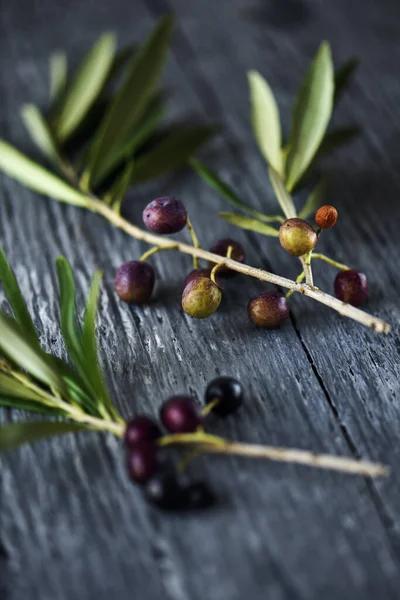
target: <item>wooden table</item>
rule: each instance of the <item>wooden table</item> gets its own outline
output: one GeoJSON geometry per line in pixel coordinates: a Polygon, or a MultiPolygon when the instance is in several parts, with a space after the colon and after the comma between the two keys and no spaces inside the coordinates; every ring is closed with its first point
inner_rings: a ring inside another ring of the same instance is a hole
{"type": "MultiPolygon", "coordinates": [[[[290,105],[301,76],[321,39],[330,39],[337,63],[355,54],[362,58],[361,68],[338,113],[341,122],[357,122],[363,129],[363,136],[324,164],[330,178],[329,201],[337,206],[341,217],[335,230],[323,236],[320,249],[369,273],[370,293],[367,309],[392,322],[392,334],[380,336],[303,297],[293,297],[291,319],[280,331],[255,331],[244,313],[248,298],[267,287],[240,276],[229,283],[221,310],[207,321],[193,321],[180,310],[181,281],[190,269],[189,257],[170,254],[154,258],[160,285],[151,306],[134,310],[118,302],[113,290],[114,271],[123,262],[138,257],[146,248],[97,217],[33,194],[3,175],[0,180],[0,239],[17,274],[47,349],[63,353],[57,321],[57,289],[54,260],[61,253],[71,261],[77,274],[81,302],[94,269],[100,265],[105,274],[101,299],[100,348],[114,399],[125,416],[142,411],[154,414],[167,395],[188,391],[201,399],[206,383],[219,373],[236,375],[246,388],[247,401],[240,417],[213,424],[217,432],[238,440],[284,445],[371,459],[390,464],[391,476],[377,480],[267,462],[220,457],[199,460],[191,469],[211,483],[221,502],[209,513],[188,516],[162,514],[151,509],[127,479],[121,443],[108,434],[79,434],[42,442],[1,457],[0,577],[4,600],[107,599],[240,600],[400,598],[400,462],[399,315],[400,77],[399,8],[396,0],[302,2],[249,0],[211,1],[168,0],[35,2],[3,2],[0,18],[0,60],[1,136],[34,155],[19,117],[19,106],[29,100],[45,107],[48,93],[47,58],[52,50],[64,46],[75,60],[104,30],[116,30],[121,42],[142,39],[158,17],[171,9],[177,13],[174,42],[164,82],[171,91],[170,116],[189,115],[222,124],[222,134],[202,157],[233,185],[243,199],[269,213],[276,210],[266,171],[250,131],[246,70],[253,67],[266,76],[277,94],[286,131],[290,121],[290,105]]],[[[176,194],[185,201],[205,247],[228,234],[246,245],[248,262],[294,278],[298,271],[297,261],[284,254],[275,240],[241,232],[216,217],[217,211],[230,208],[193,173],[188,170],[131,192],[125,204],[127,215],[139,224],[142,207],[155,196],[176,194]]],[[[335,271],[321,264],[314,266],[317,285],[331,291],[335,271]]],[[[5,420],[17,416],[1,411],[5,420]]]]}

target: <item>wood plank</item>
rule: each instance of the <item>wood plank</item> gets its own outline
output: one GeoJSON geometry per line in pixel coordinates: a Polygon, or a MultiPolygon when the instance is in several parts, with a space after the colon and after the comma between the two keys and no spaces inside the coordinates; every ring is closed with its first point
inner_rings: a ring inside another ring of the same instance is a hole
{"type": "MultiPolygon", "coordinates": [[[[110,597],[110,592],[123,600],[134,594],[141,598],[217,598],[235,600],[246,595],[256,600],[264,598],[364,597],[366,592],[394,599],[398,585],[393,547],[364,480],[257,462],[210,458],[193,466],[193,472],[211,481],[222,501],[213,513],[191,517],[159,515],[146,506],[139,492],[126,481],[121,444],[106,436],[80,435],[42,443],[2,459],[2,560],[10,598],[110,597]]],[[[168,394],[190,389],[200,399],[206,382],[219,372],[233,371],[248,387],[248,405],[240,418],[213,424],[216,430],[231,437],[349,453],[342,426],[326,400],[302,344],[305,338],[303,319],[311,332],[321,331],[331,345],[338,331],[338,318],[316,308],[309,324],[309,303],[294,315],[302,340],[292,324],[268,335],[252,330],[243,314],[248,297],[263,286],[240,278],[231,282],[221,312],[205,323],[190,321],[177,306],[184,272],[190,269],[187,257],[155,257],[160,283],[154,306],[134,311],[116,303],[112,288],[112,274],[121,262],[140,255],[143,246],[112,229],[96,217],[41,199],[1,177],[0,238],[21,278],[47,347],[60,352],[60,339],[54,323],[56,312],[54,257],[62,251],[78,269],[80,294],[87,291],[90,274],[96,265],[105,269],[105,288],[102,295],[101,350],[114,395],[125,415],[145,410],[154,413],[168,394]]],[[[40,13],[15,3],[3,11],[2,55],[7,56],[0,88],[4,106],[1,116],[1,135],[25,147],[26,138],[16,117],[15,106],[28,99],[45,100],[45,58],[69,30],[75,57],[103,30],[116,27],[126,41],[132,38],[132,22],[136,39],[142,38],[154,18],[140,2],[128,8],[123,0],[101,4],[89,16],[87,7],[77,2],[66,7],[43,3],[40,13]]],[[[263,186],[260,167],[249,185],[251,167],[258,161],[248,131],[245,146],[234,123],[245,129],[241,107],[245,102],[243,67],[232,60],[232,89],[217,68],[226,66],[215,53],[215,44],[230,47],[229,29],[227,34],[209,35],[209,60],[217,61],[215,71],[206,70],[201,56],[186,54],[170,62],[167,78],[176,92],[171,113],[180,114],[183,109],[203,115],[214,110],[213,97],[207,90],[210,73],[227,87],[223,98],[232,100],[225,112],[232,128],[228,138],[230,148],[220,141],[211,154],[214,164],[230,177],[238,177],[239,189],[256,203],[256,194],[263,186]],[[239,168],[230,150],[240,157],[239,168]]],[[[147,200],[161,193],[175,193],[185,199],[207,246],[211,241],[210,212],[226,206],[191,174],[183,175],[132,193],[129,214],[137,221],[147,200]]],[[[251,264],[259,261],[259,238],[230,230],[247,248],[251,264]]],[[[268,259],[280,273],[285,262],[274,244],[268,244],[268,259]]],[[[202,18],[193,2],[193,17],[212,28],[214,4],[202,18]]],[[[384,458],[387,452],[380,439],[376,447],[367,448],[369,458],[384,458]]],[[[349,343],[357,370],[362,369],[355,353],[364,342],[361,335],[349,343]]],[[[226,234],[227,226],[212,219],[215,238],[226,234]]],[[[372,434],[364,412],[360,416],[367,437],[372,434]]],[[[186,6],[178,6],[186,29],[186,6]]],[[[333,368],[337,365],[338,349],[333,350],[333,368]]],[[[249,41],[243,37],[240,46],[245,51],[249,41]]],[[[203,42],[196,28],[195,44],[203,42]]],[[[392,432],[389,418],[383,431],[392,432]]],[[[351,375],[343,372],[343,387],[351,375]]],[[[359,236],[353,242],[363,247],[359,236]]],[[[370,382],[364,389],[368,398],[370,382]]]]}

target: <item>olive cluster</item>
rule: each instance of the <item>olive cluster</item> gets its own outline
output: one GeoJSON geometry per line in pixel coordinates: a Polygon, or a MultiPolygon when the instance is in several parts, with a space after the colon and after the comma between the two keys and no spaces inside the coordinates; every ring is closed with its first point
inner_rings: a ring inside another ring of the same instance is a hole
{"type": "MultiPolygon", "coordinates": [[[[201,319],[211,316],[218,308],[222,299],[222,283],[224,279],[234,277],[236,273],[225,265],[209,262],[208,268],[196,268],[189,273],[184,282],[182,296],[182,308],[191,317],[201,319]]],[[[279,237],[281,245],[289,254],[299,257],[307,256],[313,251],[322,229],[329,229],[335,225],[338,214],[334,207],[327,205],[317,211],[315,218],[317,230],[304,220],[299,218],[288,219],[280,226],[279,237]]],[[[140,259],[128,262],[118,269],[115,280],[115,290],[121,300],[131,304],[141,304],[149,301],[155,284],[155,273],[153,268],[145,259],[151,252],[140,259]]],[[[150,202],[143,211],[143,222],[149,230],[158,234],[167,234],[176,233],[188,226],[192,230],[185,207],[181,201],[173,197],[163,197],[150,202]]],[[[289,315],[289,305],[286,297],[276,292],[265,292],[251,299],[248,304],[248,315],[251,322],[257,327],[269,329],[279,327],[289,315]]],[[[367,280],[365,275],[358,271],[348,269],[340,271],[335,281],[335,295],[343,301],[358,306],[365,300],[367,293],[367,280]]],[[[244,263],[245,253],[241,245],[233,239],[222,239],[209,248],[212,253],[244,263]]]]}
{"type": "Polygon", "coordinates": [[[194,434],[202,431],[207,414],[212,413],[220,417],[225,417],[236,411],[243,402],[243,392],[241,384],[231,377],[219,377],[211,382],[206,389],[203,410],[191,396],[181,395],[171,397],[160,408],[160,422],[168,433],[164,435],[159,424],[148,416],[139,415],[128,421],[125,432],[125,442],[127,450],[127,465],[130,476],[134,483],[143,487],[145,496],[149,502],[163,509],[196,509],[209,507],[215,501],[213,493],[205,483],[200,481],[188,482],[183,475],[178,473],[174,463],[167,457],[168,441],[179,440],[179,434],[194,434]]]}

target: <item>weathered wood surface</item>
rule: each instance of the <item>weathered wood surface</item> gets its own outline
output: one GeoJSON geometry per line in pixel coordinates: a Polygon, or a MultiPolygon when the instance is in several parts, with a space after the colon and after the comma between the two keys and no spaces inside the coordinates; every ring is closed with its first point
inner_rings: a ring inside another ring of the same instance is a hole
{"type": "MultiPolygon", "coordinates": [[[[64,253],[78,272],[80,293],[86,293],[91,273],[99,265],[106,273],[101,301],[100,346],[113,394],[125,416],[144,410],[153,414],[166,396],[187,390],[201,397],[206,383],[218,373],[236,374],[246,386],[248,399],[240,418],[214,424],[217,431],[237,439],[294,446],[379,460],[392,466],[391,476],[377,481],[270,463],[211,457],[192,467],[211,482],[222,501],[213,512],[194,516],[164,515],[152,511],[126,477],[121,444],[110,436],[82,434],[40,443],[1,458],[0,589],[7,600],[90,598],[202,600],[242,600],[399,598],[400,529],[399,242],[398,234],[400,181],[398,158],[400,87],[397,1],[332,2],[140,0],[104,2],[30,3],[19,0],[2,4],[0,19],[0,135],[31,152],[17,109],[25,101],[47,104],[47,54],[62,45],[76,58],[103,30],[116,29],[122,41],[141,39],[157,18],[172,8],[179,16],[165,82],[172,90],[171,115],[191,114],[223,124],[223,135],[204,155],[255,206],[275,210],[266,172],[250,133],[245,70],[254,67],[266,76],[276,91],[286,127],[289,121],[289,107],[301,73],[321,39],[331,40],[338,62],[354,54],[362,56],[362,68],[339,112],[341,121],[356,121],[365,129],[361,139],[325,164],[331,178],[329,197],[340,209],[340,224],[320,241],[323,250],[368,272],[371,290],[368,308],[393,324],[391,336],[381,337],[304,298],[293,298],[291,322],[277,332],[254,331],[245,315],[246,301],[264,286],[241,277],[230,283],[221,311],[206,323],[190,320],[180,310],[179,297],[184,273],[190,269],[189,258],[170,254],[154,258],[160,282],[156,299],[150,307],[132,310],[116,302],[112,287],[113,275],[119,263],[138,256],[144,248],[97,217],[38,197],[2,175],[0,181],[0,239],[17,273],[47,348],[62,352],[56,319],[55,257],[64,253]]],[[[275,241],[239,232],[214,217],[217,210],[227,206],[192,173],[186,172],[134,192],[127,203],[129,216],[137,220],[145,203],[158,194],[176,194],[183,198],[206,246],[221,236],[232,235],[246,244],[249,262],[295,277],[298,264],[282,253],[275,241]]],[[[331,289],[334,271],[316,264],[315,273],[320,287],[331,289]]]]}

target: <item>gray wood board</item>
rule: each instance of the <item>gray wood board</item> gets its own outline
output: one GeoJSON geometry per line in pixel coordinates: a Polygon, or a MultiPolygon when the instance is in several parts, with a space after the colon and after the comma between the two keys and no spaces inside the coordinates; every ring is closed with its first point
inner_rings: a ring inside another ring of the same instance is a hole
{"type": "MultiPolygon", "coordinates": [[[[233,184],[244,199],[268,212],[276,211],[265,168],[255,146],[249,126],[246,69],[257,68],[275,89],[286,131],[290,121],[290,104],[301,75],[321,39],[331,40],[337,62],[356,54],[362,58],[362,67],[338,114],[338,121],[359,123],[364,130],[362,138],[324,164],[330,176],[329,200],[341,211],[338,227],[321,238],[321,250],[368,272],[371,291],[367,309],[391,321],[394,333],[382,338],[305,298],[293,298],[291,320],[280,331],[262,332],[251,328],[244,310],[249,297],[266,288],[261,283],[239,277],[228,283],[222,309],[206,322],[191,321],[180,309],[180,290],[190,259],[170,254],[153,258],[160,281],[152,306],[134,310],[115,301],[112,276],[120,263],[139,256],[146,246],[113,229],[98,217],[34,195],[6,177],[0,179],[0,240],[16,271],[47,349],[63,354],[57,323],[57,290],[54,259],[62,253],[71,261],[78,276],[79,297],[82,302],[93,270],[99,266],[106,272],[101,299],[100,348],[113,396],[125,416],[145,411],[154,414],[167,395],[187,390],[201,399],[206,383],[218,373],[235,374],[247,388],[247,403],[240,417],[210,424],[215,431],[235,439],[307,448],[383,461],[391,466],[391,477],[378,481],[256,461],[212,457],[196,462],[190,471],[211,482],[221,502],[211,513],[193,516],[162,515],[149,508],[126,477],[122,444],[108,435],[83,434],[42,442],[1,458],[0,586],[6,599],[35,598],[156,598],[218,600],[309,598],[397,598],[400,585],[399,408],[398,208],[400,181],[397,159],[399,84],[398,8],[396,2],[267,2],[135,1],[53,3],[45,0],[38,6],[23,2],[3,3],[1,14],[0,135],[33,154],[17,110],[26,101],[47,105],[47,56],[60,45],[66,47],[75,61],[103,30],[116,29],[121,42],[141,39],[160,15],[172,9],[179,15],[165,81],[171,91],[170,118],[185,115],[222,123],[223,133],[202,156],[233,184]]],[[[283,253],[276,241],[239,231],[215,218],[216,211],[230,208],[190,171],[130,192],[126,206],[128,216],[138,223],[145,202],[159,195],[175,194],[184,199],[205,247],[220,237],[232,236],[245,244],[249,262],[295,278],[298,263],[283,253]]],[[[335,271],[316,264],[317,284],[330,290],[335,271]]]]}

